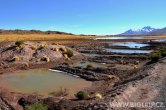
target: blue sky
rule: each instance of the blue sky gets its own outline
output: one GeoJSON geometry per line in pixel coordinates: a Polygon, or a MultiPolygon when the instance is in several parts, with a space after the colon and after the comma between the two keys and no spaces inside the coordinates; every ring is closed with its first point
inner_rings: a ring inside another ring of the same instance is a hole
{"type": "Polygon", "coordinates": [[[32,30],[30,29],[48,30],[54,30],[74,33],[77,34],[96,34],[100,35],[111,34],[116,34],[121,33],[131,28],[136,29],[141,28],[145,26],[150,26],[158,28],[166,27],[166,0],[0,0],[0,29],[25,29],[32,30]]]}

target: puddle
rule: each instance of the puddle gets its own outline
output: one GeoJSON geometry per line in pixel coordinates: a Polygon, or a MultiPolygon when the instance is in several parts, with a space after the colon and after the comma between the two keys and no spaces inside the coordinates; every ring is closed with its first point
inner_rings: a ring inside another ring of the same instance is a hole
{"type": "Polygon", "coordinates": [[[14,91],[12,92],[29,93],[37,93],[41,95],[46,95],[46,96],[53,92],[60,90],[61,87],[65,88],[69,90],[69,93],[74,94],[78,91],[86,87],[89,87],[91,84],[91,82],[86,81],[82,79],[71,76],[61,72],[56,72],[50,71],[46,69],[33,69],[35,70],[30,70],[22,71],[15,73],[9,74],[5,74],[0,76],[0,85],[1,83],[3,87],[7,87],[7,89],[14,91]]]}

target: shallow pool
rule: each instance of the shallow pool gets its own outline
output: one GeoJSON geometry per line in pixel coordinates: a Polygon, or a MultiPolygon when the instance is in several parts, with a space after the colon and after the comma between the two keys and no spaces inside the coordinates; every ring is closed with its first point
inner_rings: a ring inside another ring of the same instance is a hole
{"type": "Polygon", "coordinates": [[[143,43],[131,42],[120,42],[116,43],[110,44],[110,46],[123,46],[131,48],[140,48],[149,46],[151,45],[143,43]]]}
{"type": "Polygon", "coordinates": [[[20,71],[18,72],[9,74],[5,74],[0,76],[0,86],[4,87],[14,92],[27,93],[37,93],[41,95],[48,95],[52,92],[54,92],[59,91],[61,87],[68,89],[69,93],[72,94],[86,87],[89,87],[91,84],[91,82],[86,81],[82,79],[71,76],[66,74],[62,72],[61,73],[57,72],[53,72],[46,69],[35,69],[33,70],[20,71]]]}
{"type": "Polygon", "coordinates": [[[157,42],[161,42],[162,44],[162,42],[165,43],[166,43],[166,39],[156,39],[158,40],[153,40],[151,41],[157,42]]]}
{"type": "Polygon", "coordinates": [[[122,49],[106,49],[107,52],[119,53],[130,54],[148,54],[152,52],[152,50],[136,50],[122,49]]]}

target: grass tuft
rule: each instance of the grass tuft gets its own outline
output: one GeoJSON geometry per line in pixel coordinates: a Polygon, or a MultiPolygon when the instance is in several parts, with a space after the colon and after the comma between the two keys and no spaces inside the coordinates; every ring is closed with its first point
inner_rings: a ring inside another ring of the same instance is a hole
{"type": "Polygon", "coordinates": [[[46,105],[41,102],[37,102],[31,105],[26,106],[25,109],[26,110],[48,110],[48,109],[47,105],[46,105]]]}

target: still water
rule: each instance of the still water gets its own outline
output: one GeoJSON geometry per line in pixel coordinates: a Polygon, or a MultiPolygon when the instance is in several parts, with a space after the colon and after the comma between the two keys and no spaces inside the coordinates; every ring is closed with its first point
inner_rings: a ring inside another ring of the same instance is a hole
{"type": "Polygon", "coordinates": [[[152,50],[136,50],[122,49],[104,49],[108,52],[118,53],[129,54],[148,54],[152,52],[152,50]]]}
{"type": "Polygon", "coordinates": [[[147,39],[149,38],[145,38],[142,36],[129,37],[125,36],[127,37],[117,36],[115,37],[104,37],[98,38],[94,38],[94,40],[121,40],[125,39],[123,40],[128,39],[147,39]]]}
{"type": "Polygon", "coordinates": [[[140,48],[148,46],[151,46],[148,44],[144,43],[130,42],[120,42],[116,43],[110,44],[110,46],[123,46],[131,48],[140,48]]]}
{"type": "Polygon", "coordinates": [[[86,81],[82,79],[71,76],[64,73],[50,71],[46,69],[34,69],[32,70],[20,71],[16,73],[9,74],[5,74],[0,76],[0,84],[4,86],[14,92],[27,93],[37,93],[41,95],[48,95],[52,92],[58,91],[61,87],[65,88],[69,90],[69,92],[73,94],[82,89],[85,87],[89,87],[91,84],[91,82],[86,81]]]}

